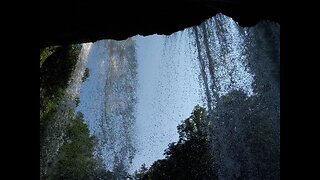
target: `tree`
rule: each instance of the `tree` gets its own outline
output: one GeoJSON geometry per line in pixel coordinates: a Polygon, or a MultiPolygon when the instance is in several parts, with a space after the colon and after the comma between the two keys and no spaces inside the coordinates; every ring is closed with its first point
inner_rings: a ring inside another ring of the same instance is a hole
{"type": "Polygon", "coordinates": [[[70,79],[75,68],[81,49],[81,45],[67,45],[63,46],[48,47],[44,49],[40,49],[40,112],[40,142],[42,142],[46,135],[46,128],[52,124],[52,116],[55,112],[59,101],[64,95],[70,79]]]}
{"type": "Polygon", "coordinates": [[[57,165],[54,171],[50,176],[54,179],[92,179],[95,173],[96,165],[96,161],[93,156],[93,152],[95,143],[95,136],[90,136],[88,127],[83,121],[83,113],[77,113],[76,117],[72,123],[67,126],[66,130],[66,134],[64,138],[65,142],[59,150],[58,160],[57,165]]]}
{"type": "Polygon", "coordinates": [[[86,68],[84,74],[82,78],[82,82],[83,82],[89,77],[90,73],[90,72],[89,68],[86,68]]]}
{"type": "Polygon", "coordinates": [[[76,105],[77,107],[80,103],[80,97],[76,97],[75,99],[76,105]]]}
{"type": "Polygon", "coordinates": [[[143,178],[146,174],[148,172],[148,168],[147,168],[145,163],[143,163],[140,168],[140,169],[135,171],[134,175],[134,179],[143,179],[143,178]]]}
{"type": "Polygon", "coordinates": [[[178,142],[170,143],[168,148],[165,151],[165,159],[158,160],[152,164],[148,171],[145,170],[146,166],[142,166],[138,173],[136,173],[136,178],[139,179],[216,179],[213,166],[213,159],[210,142],[207,131],[209,127],[209,123],[206,110],[198,105],[194,109],[190,117],[185,120],[179,125],[177,127],[179,135],[179,139],[178,142]]]}

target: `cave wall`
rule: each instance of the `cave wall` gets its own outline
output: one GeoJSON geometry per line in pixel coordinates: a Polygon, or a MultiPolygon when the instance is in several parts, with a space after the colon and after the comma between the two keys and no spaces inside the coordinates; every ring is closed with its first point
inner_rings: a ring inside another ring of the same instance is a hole
{"type": "Polygon", "coordinates": [[[115,0],[113,1],[77,1],[73,2],[67,1],[51,1],[40,5],[40,16],[41,16],[39,29],[40,43],[40,47],[55,45],[75,43],[93,42],[103,39],[109,39],[122,40],[135,35],[145,35],[159,34],[169,35],[175,32],[198,24],[218,13],[222,13],[231,17],[242,26],[250,26],[254,25],[261,20],[270,20],[280,23],[279,6],[275,0],[261,0],[259,1],[247,0],[158,0],[145,2],[139,1],[127,1],[115,0]]]}

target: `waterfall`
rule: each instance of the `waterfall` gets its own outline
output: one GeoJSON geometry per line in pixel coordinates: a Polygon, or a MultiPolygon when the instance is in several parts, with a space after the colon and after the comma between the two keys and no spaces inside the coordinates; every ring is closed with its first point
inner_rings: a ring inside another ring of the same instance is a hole
{"type": "Polygon", "coordinates": [[[63,138],[65,129],[67,125],[74,116],[71,112],[76,109],[76,103],[75,98],[79,96],[81,84],[82,84],[82,79],[86,67],[87,59],[92,43],[83,43],[82,46],[77,63],[69,81],[68,86],[64,95],[61,99],[58,104],[57,110],[53,116],[52,124],[48,125],[46,136],[44,140],[43,145],[40,150],[40,176],[47,174],[49,164],[55,163],[54,162],[59,149],[63,143],[63,138]]]}
{"type": "Polygon", "coordinates": [[[66,91],[66,96],[69,98],[72,105],[71,107],[75,108],[75,99],[78,95],[79,97],[80,90],[82,83],[82,78],[84,74],[86,67],[88,57],[92,44],[93,43],[83,43],[82,46],[81,53],[80,51],[79,59],[76,65],[75,69],[69,82],[68,87],[66,91]]]}
{"type": "Polygon", "coordinates": [[[128,171],[129,167],[135,152],[133,141],[133,131],[135,119],[135,114],[136,94],[135,96],[136,88],[136,72],[135,43],[133,38],[129,38],[128,40],[118,42],[110,40],[105,40],[105,47],[107,51],[108,65],[106,69],[106,79],[103,94],[103,107],[104,111],[101,115],[101,128],[103,136],[102,139],[105,150],[105,160],[108,169],[121,174],[128,171]]]}
{"type": "Polygon", "coordinates": [[[133,37],[123,41],[103,40],[95,42],[91,51],[93,58],[88,57],[92,60],[88,65],[91,70],[90,77],[84,84],[84,89],[89,89],[92,93],[80,96],[86,103],[80,103],[78,110],[83,112],[91,133],[98,138],[98,145],[96,151],[96,155],[102,156],[106,169],[116,174],[120,177],[124,176],[128,172],[129,166],[135,153],[134,142],[134,131],[136,94],[136,71],[137,67],[135,53],[135,42],[133,37]]]}
{"type": "Polygon", "coordinates": [[[265,178],[270,179],[279,179],[280,118],[279,69],[280,65],[279,28],[279,24],[268,22],[260,22],[256,26],[248,28],[243,28],[230,18],[221,14],[217,15],[204,22],[200,25],[189,29],[191,43],[196,50],[199,67],[201,71],[201,83],[205,93],[207,106],[212,124],[211,130],[212,144],[212,151],[215,158],[215,166],[219,179],[236,179],[240,178],[257,179],[265,178]]]}
{"type": "MultiPolygon", "coordinates": [[[[167,36],[134,37],[123,41],[103,40],[95,42],[91,47],[92,63],[88,62],[88,67],[92,68],[90,76],[83,86],[85,92],[80,99],[86,103],[80,103],[78,110],[83,112],[91,133],[98,137],[97,153],[101,156],[108,171],[112,171],[117,177],[122,178],[129,170],[133,160],[138,156],[134,169],[139,168],[137,164],[146,161],[151,165],[149,159],[157,153],[164,150],[168,139],[167,134],[156,131],[165,127],[174,133],[170,134],[172,141],[178,123],[189,115],[186,109],[193,107],[201,101],[197,96],[202,96],[202,104],[207,108],[211,125],[208,129],[214,164],[214,173],[221,179],[279,179],[280,127],[280,96],[279,67],[280,60],[279,33],[280,25],[272,22],[261,22],[251,28],[241,28],[232,18],[218,14],[201,24],[167,36]],[[141,152],[136,151],[136,137],[143,139],[139,141],[141,152]],[[144,90],[139,89],[137,81],[143,79],[144,90]],[[137,42],[147,50],[141,49],[136,50],[137,42]],[[150,146],[159,146],[164,149],[156,150],[150,146]],[[143,71],[144,76],[151,76],[152,78],[137,76],[143,71]],[[136,136],[135,127],[139,130],[140,136],[136,136]],[[138,64],[145,67],[138,72],[138,64]],[[141,113],[136,113],[136,105],[141,113]],[[196,73],[200,79],[194,78],[196,73]],[[151,65],[154,59],[156,65],[151,65]],[[153,51],[147,54],[148,49],[153,51]]],[[[79,93],[80,83],[86,60],[83,64],[79,63],[67,91],[69,95],[59,105],[75,108],[74,99],[79,93]]],[[[63,122],[57,121],[55,126],[62,130],[63,122]]],[[[86,46],[87,50],[82,50],[83,55],[90,49],[91,44],[86,46]]],[[[61,116],[67,116],[67,112],[57,113],[61,116]]]]}

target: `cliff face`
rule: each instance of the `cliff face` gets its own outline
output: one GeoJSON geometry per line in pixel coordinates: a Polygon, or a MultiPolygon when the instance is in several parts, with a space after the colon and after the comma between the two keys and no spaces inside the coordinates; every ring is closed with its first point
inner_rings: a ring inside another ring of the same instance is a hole
{"type": "Polygon", "coordinates": [[[53,1],[40,7],[40,16],[44,18],[41,20],[39,29],[40,43],[40,47],[52,45],[76,43],[92,42],[103,39],[109,39],[122,40],[135,35],[143,35],[162,34],[169,35],[175,32],[191,26],[198,25],[202,22],[218,13],[222,13],[231,17],[242,26],[251,26],[255,24],[260,20],[270,20],[280,23],[279,10],[278,4],[272,0],[261,0],[259,1],[247,0],[159,0],[157,1],[150,1],[149,3],[136,1],[125,2],[121,1],[98,1],[100,2],[88,1],[84,2],[80,1],[76,1],[73,3],[67,2],[53,1]]]}

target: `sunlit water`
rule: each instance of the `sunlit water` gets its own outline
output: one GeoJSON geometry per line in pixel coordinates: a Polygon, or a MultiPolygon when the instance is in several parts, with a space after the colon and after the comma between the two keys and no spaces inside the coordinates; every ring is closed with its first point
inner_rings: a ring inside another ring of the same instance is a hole
{"type": "MultiPolygon", "coordinates": [[[[103,40],[92,44],[88,58],[89,78],[83,83],[80,96],[81,102],[77,110],[82,111],[92,134],[96,135],[99,139],[97,153],[103,157],[107,169],[111,171],[123,171],[132,173],[144,163],[149,167],[155,160],[164,158],[163,153],[169,143],[179,140],[176,127],[180,122],[188,117],[196,103],[204,106],[214,115],[218,99],[234,90],[242,91],[248,97],[261,98],[262,107],[271,107],[267,110],[263,110],[267,114],[271,112],[269,119],[260,119],[266,124],[271,124],[276,135],[269,148],[279,150],[280,129],[279,70],[279,52],[279,25],[274,23],[266,22],[261,23],[251,28],[242,28],[230,18],[220,14],[199,25],[167,36],[154,35],[145,37],[136,36],[123,41],[103,40]]],[[[253,155],[251,155],[248,142],[240,138],[242,144],[236,144],[227,137],[227,127],[211,118],[215,127],[212,131],[212,136],[216,138],[212,145],[219,166],[218,173],[220,179],[235,179],[239,177],[243,168],[255,168],[253,155]],[[249,160],[245,167],[237,159],[241,155],[249,160]],[[240,150],[229,150],[238,148],[240,150]],[[240,155],[238,151],[243,151],[240,155]]],[[[234,120],[236,134],[243,138],[241,133],[247,123],[234,120]]],[[[258,175],[252,174],[250,178],[255,179],[258,175]]],[[[269,176],[273,178],[278,176],[269,176]]]]}

